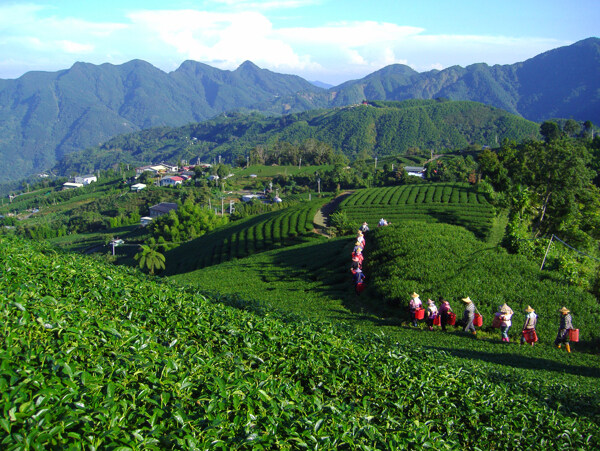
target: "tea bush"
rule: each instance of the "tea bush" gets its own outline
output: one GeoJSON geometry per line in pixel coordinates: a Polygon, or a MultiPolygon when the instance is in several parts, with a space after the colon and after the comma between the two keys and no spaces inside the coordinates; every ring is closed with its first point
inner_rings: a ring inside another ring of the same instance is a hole
{"type": "Polygon", "coordinates": [[[477,193],[475,188],[465,183],[440,183],[432,184],[405,185],[385,188],[371,188],[358,191],[341,202],[339,209],[347,214],[352,222],[360,223],[366,221],[374,226],[382,217],[393,223],[399,223],[416,220],[428,222],[441,222],[460,225],[470,230],[480,237],[487,237],[491,231],[494,214],[494,209],[486,199],[484,194],[477,193]]]}
{"type": "Polygon", "coordinates": [[[388,301],[406,303],[413,291],[418,292],[423,299],[437,299],[441,295],[452,301],[454,308],[461,312],[463,307],[460,298],[468,296],[473,299],[479,311],[483,314],[486,328],[490,328],[492,316],[505,301],[516,313],[513,318],[517,328],[524,319],[522,312],[530,304],[539,315],[538,330],[548,340],[556,335],[559,319],[558,309],[565,305],[572,311],[575,327],[580,329],[583,340],[597,340],[600,336],[598,329],[600,314],[597,300],[589,293],[579,288],[567,285],[551,271],[540,271],[539,264],[519,255],[510,254],[500,247],[491,247],[477,239],[472,233],[460,227],[447,224],[430,224],[419,222],[413,222],[375,230],[369,237],[369,252],[365,267],[372,275],[372,283],[378,294],[388,301]]]}
{"type": "Polygon", "coordinates": [[[0,237],[0,313],[2,344],[0,351],[0,426],[4,433],[0,440],[3,449],[272,449],[375,449],[434,448],[440,449],[507,448],[597,449],[600,444],[598,403],[568,398],[568,387],[552,386],[553,394],[567,401],[561,405],[542,395],[531,384],[499,377],[474,365],[469,369],[455,365],[446,354],[420,348],[411,349],[377,337],[367,337],[324,323],[306,322],[264,310],[254,312],[250,306],[227,298],[211,299],[198,292],[148,278],[128,268],[108,266],[96,260],[56,252],[38,244],[0,237]]]}

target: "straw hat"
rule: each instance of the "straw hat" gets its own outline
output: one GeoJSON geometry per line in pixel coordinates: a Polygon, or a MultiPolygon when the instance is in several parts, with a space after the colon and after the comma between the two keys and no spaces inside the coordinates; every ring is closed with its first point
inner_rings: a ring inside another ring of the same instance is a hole
{"type": "Polygon", "coordinates": [[[466,298],[462,298],[462,301],[466,303],[470,303],[472,302],[470,298],[470,297],[467,296],[466,298]]]}
{"type": "Polygon", "coordinates": [[[363,235],[363,232],[360,230],[358,230],[358,234],[359,236],[363,235]]]}
{"type": "Polygon", "coordinates": [[[569,310],[565,307],[564,306],[558,311],[564,314],[570,313],[570,310],[569,310]]]}
{"type": "Polygon", "coordinates": [[[499,307],[499,311],[502,313],[508,313],[510,310],[509,306],[505,303],[499,307]]]}
{"type": "Polygon", "coordinates": [[[528,305],[526,309],[524,310],[527,312],[533,312],[535,311],[532,307],[528,305]]]}
{"type": "Polygon", "coordinates": [[[411,295],[412,298],[417,298],[420,296],[415,292],[414,291],[411,295]]]}

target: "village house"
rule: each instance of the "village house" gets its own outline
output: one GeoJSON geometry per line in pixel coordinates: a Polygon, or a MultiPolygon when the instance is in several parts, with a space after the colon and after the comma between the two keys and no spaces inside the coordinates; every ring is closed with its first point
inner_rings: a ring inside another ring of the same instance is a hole
{"type": "Polygon", "coordinates": [[[172,210],[177,210],[178,207],[176,203],[161,202],[161,203],[155,205],[150,207],[149,212],[150,212],[149,216],[152,218],[156,218],[169,213],[172,210]]]}
{"type": "Polygon", "coordinates": [[[172,186],[181,185],[184,180],[185,179],[179,176],[166,176],[168,177],[163,177],[159,182],[160,187],[161,186],[172,186]]]}
{"type": "Polygon", "coordinates": [[[80,188],[84,186],[83,183],[67,182],[62,185],[63,186],[63,190],[71,189],[80,188]]]}
{"type": "Polygon", "coordinates": [[[136,168],[136,175],[138,176],[145,172],[150,172],[154,175],[155,175],[168,172],[167,171],[167,167],[161,164],[159,165],[148,165],[136,168]]]}
{"type": "Polygon", "coordinates": [[[147,185],[142,183],[138,183],[130,186],[132,192],[133,191],[138,192],[146,188],[147,185]]]}
{"type": "Polygon", "coordinates": [[[76,176],[75,175],[74,181],[75,183],[79,183],[84,185],[88,185],[94,182],[97,182],[97,177],[92,174],[88,174],[90,175],[76,176]]]}
{"type": "Polygon", "coordinates": [[[424,178],[425,171],[425,167],[407,166],[404,168],[409,176],[414,176],[422,178],[424,178]]]}

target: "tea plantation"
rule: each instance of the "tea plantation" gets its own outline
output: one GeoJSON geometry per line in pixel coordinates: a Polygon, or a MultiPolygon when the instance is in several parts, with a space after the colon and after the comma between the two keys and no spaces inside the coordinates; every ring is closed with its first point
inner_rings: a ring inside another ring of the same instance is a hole
{"type": "Polygon", "coordinates": [[[217,229],[193,241],[180,246],[167,254],[167,270],[169,274],[192,270],[216,264],[237,258],[245,257],[254,253],[292,243],[297,243],[302,236],[311,235],[314,227],[313,220],[316,212],[325,201],[321,199],[304,202],[283,209],[247,218],[217,229]]]}
{"type": "Polygon", "coordinates": [[[429,447],[439,449],[506,449],[510,448],[597,449],[600,445],[598,393],[590,389],[587,395],[575,394],[568,385],[541,381],[535,384],[476,364],[465,367],[457,364],[449,354],[397,343],[382,336],[363,335],[327,323],[305,321],[223,297],[214,299],[192,289],[145,277],[134,271],[78,256],[60,253],[38,244],[5,237],[0,238],[0,332],[2,339],[0,374],[2,449],[170,449],[397,449],[429,447]]]}
{"type": "Polygon", "coordinates": [[[400,223],[405,221],[416,220],[431,222],[444,222],[463,226],[481,237],[485,237],[490,231],[494,215],[494,210],[483,194],[477,193],[474,187],[466,183],[436,183],[432,184],[402,185],[383,188],[374,188],[359,190],[340,203],[340,210],[345,212],[350,219],[358,223],[367,221],[373,228],[382,217],[392,223],[400,223]]]}

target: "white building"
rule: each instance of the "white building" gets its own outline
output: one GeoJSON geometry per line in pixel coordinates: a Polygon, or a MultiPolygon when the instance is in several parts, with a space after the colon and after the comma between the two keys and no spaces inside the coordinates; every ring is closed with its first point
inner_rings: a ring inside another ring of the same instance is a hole
{"type": "Polygon", "coordinates": [[[84,185],[88,185],[94,182],[97,182],[97,178],[95,175],[89,174],[90,175],[76,176],[74,180],[76,182],[74,183],[79,183],[84,185]]]}

